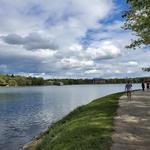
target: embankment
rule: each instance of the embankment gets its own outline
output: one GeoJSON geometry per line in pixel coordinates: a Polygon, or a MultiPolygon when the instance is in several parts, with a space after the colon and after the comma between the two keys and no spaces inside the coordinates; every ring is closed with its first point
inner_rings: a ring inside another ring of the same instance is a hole
{"type": "Polygon", "coordinates": [[[68,115],[59,121],[50,126],[48,130],[44,133],[41,135],[30,144],[23,149],[26,150],[109,150],[111,146],[112,142],[113,123],[113,119],[117,112],[119,97],[124,93],[118,93],[110,95],[95,100],[88,104],[77,108],[68,115]]]}

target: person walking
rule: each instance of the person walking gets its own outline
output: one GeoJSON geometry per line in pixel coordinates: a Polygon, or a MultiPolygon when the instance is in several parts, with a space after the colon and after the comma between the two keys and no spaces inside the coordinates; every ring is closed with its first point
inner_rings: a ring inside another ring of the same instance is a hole
{"type": "Polygon", "coordinates": [[[145,83],[143,81],[141,85],[142,87],[143,92],[145,89],[145,83]]]}
{"type": "Polygon", "coordinates": [[[125,86],[125,90],[127,93],[128,100],[131,100],[131,96],[132,84],[130,82],[129,80],[125,86]]]}
{"type": "Polygon", "coordinates": [[[149,90],[149,84],[148,80],[146,84],[147,90],[149,90]]]}

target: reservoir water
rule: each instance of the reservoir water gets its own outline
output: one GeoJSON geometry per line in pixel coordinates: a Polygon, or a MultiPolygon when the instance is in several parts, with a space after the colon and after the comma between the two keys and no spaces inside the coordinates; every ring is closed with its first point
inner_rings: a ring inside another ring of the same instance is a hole
{"type": "MultiPolygon", "coordinates": [[[[39,134],[48,127],[51,123],[55,122],[63,117],[78,106],[89,103],[92,100],[115,92],[124,91],[124,84],[116,84],[114,85],[109,84],[105,85],[83,85],[61,86],[53,86],[31,87],[0,87],[0,150],[20,150],[26,143],[30,142],[33,138],[39,134]]],[[[133,89],[140,89],[140,84],[133,84],[133,89]]]]}

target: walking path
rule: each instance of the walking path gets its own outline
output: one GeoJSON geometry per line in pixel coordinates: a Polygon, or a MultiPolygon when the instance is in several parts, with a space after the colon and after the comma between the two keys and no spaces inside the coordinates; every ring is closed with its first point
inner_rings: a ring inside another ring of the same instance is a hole
{"type": "Polygon", "coordinates": [[[119,106],[117,117],[115,117],[115,131],[112,137],[113,141],[113,146],[112,144],[111,150],[150,150],[150,91],[144,91],[146,92],[140,91],[134,91],[132,95],[132,97],[131,101],[128,100],[126,96],[127,95],[122,96],[119,101],[119,106]]]}

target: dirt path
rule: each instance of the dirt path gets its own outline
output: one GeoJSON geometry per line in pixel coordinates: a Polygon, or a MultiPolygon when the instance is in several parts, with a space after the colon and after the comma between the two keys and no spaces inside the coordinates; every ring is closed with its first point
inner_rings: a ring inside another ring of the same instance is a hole
{"type": "Polygon", "coordinates": [[[122,96],[119,101],[119,104],[120,106],[118,110],[118,114],[116,118],[115,119],[115,131],[112,138],[114,143],[113,144],[111,148],[111,150],[150,150],[150,91],[144,91],[146,92],[140,91],[136,91],[132,93],[132,99],[130,102],[127,98],[126,95],[122,96]]]}

